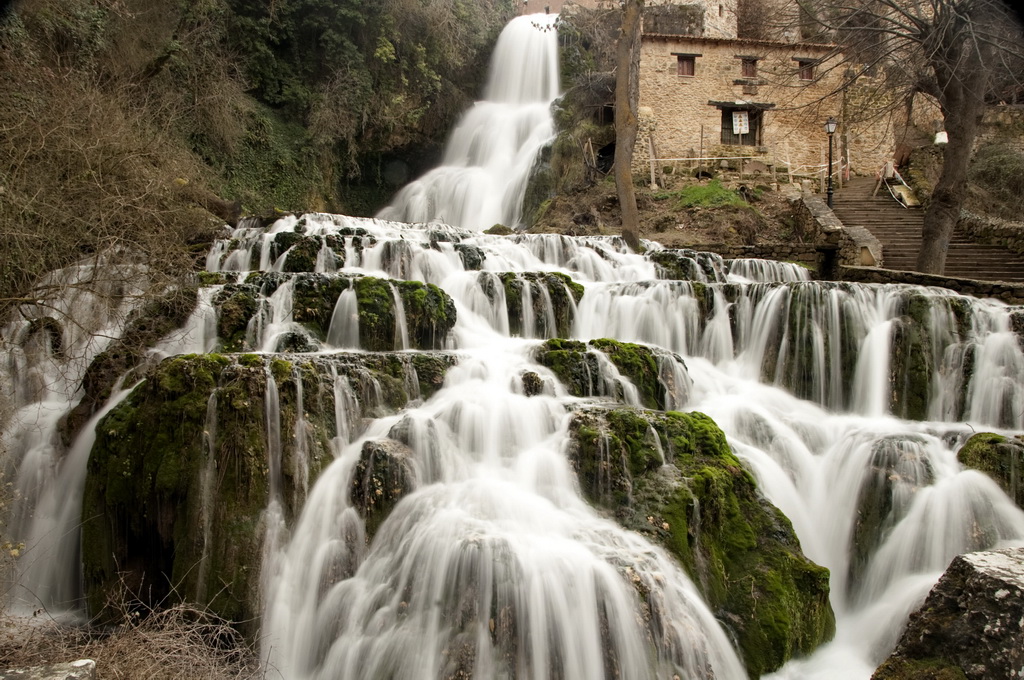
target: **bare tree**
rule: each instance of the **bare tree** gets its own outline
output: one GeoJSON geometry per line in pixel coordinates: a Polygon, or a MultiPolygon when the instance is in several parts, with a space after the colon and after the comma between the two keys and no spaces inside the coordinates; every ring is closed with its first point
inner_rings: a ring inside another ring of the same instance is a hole
{"type": "Polygon", "coordinates": [[[621,213],[622,234],[628,245],[635,250],[639,248],[639,216],[632,179],[632,157],[638,133],[639,69],[641,47],[641,23],[644,0],[624,0],[621,29],[616,48],[615,123],[616,144],[613,171],[621,213]]]}
{"type": "Polygon", "coordinates": [[[998,87],[1020,74],[1021,25],[1002,0],[799,0],[805,23],[804,30],[825,29],[842,48],[851,79],[866,73],[882,73],[898,99],[908,100],[917,93],[929,94],[938,104],[949,140],[944,149],[942,171],[926,209],[917,266],[919,272],[943,273],[948,247],[966,197],[967,174],[974,144],[986,106],[998,87]]]}

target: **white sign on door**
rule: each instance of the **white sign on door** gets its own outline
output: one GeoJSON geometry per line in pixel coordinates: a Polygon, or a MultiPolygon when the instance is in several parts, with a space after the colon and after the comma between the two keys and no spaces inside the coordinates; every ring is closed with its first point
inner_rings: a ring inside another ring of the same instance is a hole
{"type": "Polygon", "coordinates": [[[732,118],[733,134],[737,135],[748,134],[749,132],[749,120],[747,111],[734,111],[732,114],[732,118]]]}

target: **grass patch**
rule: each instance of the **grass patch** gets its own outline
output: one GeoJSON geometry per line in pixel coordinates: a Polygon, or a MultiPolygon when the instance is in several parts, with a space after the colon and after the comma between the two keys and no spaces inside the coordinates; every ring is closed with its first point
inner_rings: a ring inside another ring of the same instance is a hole
{"type": "Polygon", "coordinates": [[[656,200],[663,200],[674,199],[676,209],[697,208],[733,207],[746,208],[751,207],[737,191],[724,187],[719,180],[715,179],[705,184],[694,184],[674,192],[659,192],[652,197],[656,200]]]}

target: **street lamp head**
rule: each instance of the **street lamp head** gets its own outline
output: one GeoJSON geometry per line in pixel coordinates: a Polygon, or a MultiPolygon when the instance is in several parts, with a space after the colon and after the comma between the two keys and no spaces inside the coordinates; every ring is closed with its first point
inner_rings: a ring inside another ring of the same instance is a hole
{"type": "Polygon", "coordinates": [[[829,117],[824,124],[825,130],[828,135],[834,134],[837,128],[838,122],[834,117],[829,117]]]}

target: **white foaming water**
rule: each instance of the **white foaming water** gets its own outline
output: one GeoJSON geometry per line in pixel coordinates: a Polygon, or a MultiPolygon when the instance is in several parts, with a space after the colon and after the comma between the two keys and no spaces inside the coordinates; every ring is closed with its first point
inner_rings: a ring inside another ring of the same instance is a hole
{"type": "MultiPolygon", "coordinates": [[[[890,415],[895,323],[905,323],[914,305],[925,305],[936,386],[950,380],[962,387],[954,421],[978,413],[973,427],[997,428],[1011,415],[1005,408],[985,413],[974,367],[994,365],[1011,388],[1024,380],[1024,366],[1007,342],[1009,308],[936,289],[799,282],[698,284],[641,279],[652,263],[620,249],[616,239],[566,239],[556,236],[500,238],[446,229],[451,242],[480,249],[481,271],[465,271],[461,258],[444,255],[430,237],[436,226],[404,227],[380,221],[310,215],[304,218],[306,232],[364,229],[360,273],[384,276],[399,269],[409,277],[425,272],[454,298],[459,316],[452,336],[462,358],[446,377],[445,388],[421,405],[371,423],[315,484],[288,547],[275,557],[264,628],[267,660],[289,678],[387,675],[431,677],[462,651],[473,677],[491,677],[525,667],[541,678],[553,667],[564,677],[603,677],[588,658],[647,659],[647,666],[623,667],[622,677],[654,677],[705,659],[723,679],[743,676],[688,580],[659,550],[606,523],[582,504],[564,457],[566,413],[576,401],[557,388],[527,399],[519,386],[523,371],[537,372],[551,386],[555,377],[531,359],[532,342],[509,337],[509,315],[499,272],[522,284],[528,270],[568,273],[586,289],[575,310],[572,335],[582,340],[611,336],[650,344],[666,358],[674,351],[686,359],[688,376],[677,361],[662,361],[665,384],[679,387],[667,400],[671,407],[705,411],[719,423],[767,496],[791,518],[807,556],[832,570],[832,602],[838,618],[837,638],[809,660],[791,663],[777,677],[866,679],[892,646],[907,616],[954,555],[963,551],[1024,543],[1024,516],[991,481],[958,465],[954,452],[972,431],[968,424],[904,421],[890,415]],[[399,422],[414,423],[417,435],[401,440],[410,446],[415,490],[400,502],[368,546],[362,546],[363,525],[345,493],[364,442],[391,436],[399,422]],[[617,588],[627,578],[654,579],[662,605],[705,632],[681,657],[672,657],[648,631],[588,628],[629,604],[636,592],[617,588]],[[856,527],[867,506],[889,508],[871,533],[856,527]],[[585,590],[563,595],[567,573],[577,574],[585,590]],[[391,240],[402,240],[400,266],[386,255],[391,240]],[[513,647],[502,635],[502,612],[518,636],[513,647]],[[965,346],[971,362],[958,364],[948,358],[965,346]],[[779,387],[805,393],[802,400],[779,387]],[[960,308],[960,323],[947,311],[960,308]]],[[[608,366],[595,384],[596,397],[638,404],[635,390],[608,366]]],[[[931,411],[948,398],[933,388],[931,411]]]]}
{"type": "Polygon", "coordinates": [[[549,107],[559,93],[557,49],[556,15],[538,15],[519,16],[505,28],[498,40],[485,97],[463,115],[446,147],[441,165],[403,188],[390,206],[379,212],[381,218],[407,222],[424,222],[435,220],[479,231],[498,224],[514,226],[519,223],[528,177],[540,149],[555,134],[549,107]]]}
{"type": "Polygon", "coordinates": [[[40,283],[39,306],[23,306],[0,333],[7,359],[0,366],[0,419],[0,443],[6,480],[13,485],[13,506],[8,517],[9,538],[25,545],[18,567],[18,586],[9,592],[17,608],[31,611],[42,605],[56,616],[78,609],[82,593],[78,573],[80,507],[87,461],[97,421],[125,395],[118,392],[80,431],[70,447],[64,445],[61,430],[63,420],[78,405],[83,396],[82,381],[91,362],[122,334],[128,314],[138,307],[146,280],[144,268],[109,265],[101,255],[95,260],[48,274],[40,283]]]}

